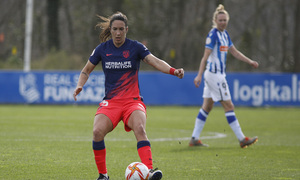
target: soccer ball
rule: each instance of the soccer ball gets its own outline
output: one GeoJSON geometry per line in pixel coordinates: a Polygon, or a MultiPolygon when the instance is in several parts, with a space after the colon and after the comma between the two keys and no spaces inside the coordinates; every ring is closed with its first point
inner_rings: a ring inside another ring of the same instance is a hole
{"type": "Polygon", "coordinates": [[[125,179],[128,180],[148,180],[149,176],[149,171],[148,167],[144,164],[140,162],[134,162],[130,164],[129,164],[126,169],[125,174],[125,179]]]}

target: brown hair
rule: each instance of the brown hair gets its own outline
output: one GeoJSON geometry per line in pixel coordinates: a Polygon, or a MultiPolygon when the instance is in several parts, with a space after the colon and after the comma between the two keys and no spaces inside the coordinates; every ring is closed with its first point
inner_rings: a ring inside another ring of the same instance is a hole
{"type": "Polygon", "coordinates": [[[124,14],[120,12],[116,12],[111,16],[107,18],[102,16],[97,15],[98,17],[104,21],[105,22],[99,22],[96,26],[96,27],[100,27],[102,30],[99,36],[101,42],[104,42],[110,39],[111,37],[110,28],[114,20],[120,20],[124,22],[126,27],[128,26],[127,23],[128,19],[127,18],[124,14]]]}
{"type": "Polygon", "coordinates": [[[217,18],[217,17],[219,14],[223,14],[227,15],[227,16],[229,22],[229,16],[228,12],[227,12],[222,4],[219,4],[219,5],[216,9],[213,15],[213,21],[212,19],[213,26],[211,27],[216,27],[216,23],[215,22],[217,18]]]}

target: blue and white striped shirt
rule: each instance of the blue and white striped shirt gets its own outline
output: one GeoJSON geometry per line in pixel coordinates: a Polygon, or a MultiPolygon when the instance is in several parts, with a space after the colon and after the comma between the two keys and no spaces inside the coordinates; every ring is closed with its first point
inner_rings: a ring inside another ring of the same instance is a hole
{"type": "Polygon", "coordinates": [[[213,28],[209,33],[206,39],[206,43],[205,47],[210,49],[213,51],[212,52],[208,58],[207,62],[206,69],[213,73],[218,73],[225,74],[226,68],[226,62],[228,50],[233,44],[231,40],[227,31],[225,30],[222,32],[217,29],[218,28],[213,28]]]}

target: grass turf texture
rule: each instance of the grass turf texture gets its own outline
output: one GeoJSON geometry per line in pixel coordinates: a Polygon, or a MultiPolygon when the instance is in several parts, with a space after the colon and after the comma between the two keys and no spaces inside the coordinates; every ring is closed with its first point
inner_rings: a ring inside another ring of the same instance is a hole
{"type": "MultiPolygon", "coordinates": [[[[226,134],[224,138],[203,139],[202,141],[210,145],[208,148],[202,147],[188,147],[189,138],[192,132],[195,118],[198,113],[199,107],[162,107],[148,106],[147,134],[151,142],[154,163],[154,167],[159,167],[163,172],[163,179],[170,180],[177,180],[186,179],[190,180],[207,179],[300,179],[300,173],[300,113],[299,108],[236,108],[235,112],[245,135],[250,136],[259,136],[259,141],[254,145],[246,149],[241,149],[235,136],[227,123],[222,107],[215,107],[208,118],[201,136],[209,137],[215,132],[226,134]],[[169,138],[174,140],[158,141],[162,138],[169,138]]],[[[53,179],[57,180],[80,179],[84,180],[96,179],[98,175],[93,155],[91,142],[92,136],[93,117],[97,107],[93,106],[46,106],[0,105],[0,179],[40,179],[53,179]]],[[[136,148],[136,141],[132,132],[126,133],[123,127],[123,123],[120,123],[115,130],[106,136],[107,160],[108,172],[112,180],[124,179],[125,167],[132,162],[140,161],[136,148]]]]}

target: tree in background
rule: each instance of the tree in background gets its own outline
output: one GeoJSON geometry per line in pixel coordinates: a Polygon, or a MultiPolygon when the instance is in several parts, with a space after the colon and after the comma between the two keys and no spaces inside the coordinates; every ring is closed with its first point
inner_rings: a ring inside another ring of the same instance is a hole
{"type": "MultiPolygon", "coordinates": [[[[214,0],[208,1],[202,0],[87,0],[34,0],[32,52],[32,61],[36,66],[32,69],[43,69],[48,68],[59,69],[80,69],[87,59],[99,41],[98,35],[101,29],[94,29],[98,21],[97,15],[107,16],[119,10],[128,16],[130,28],[127,37],[144,42],[150,51],[174,65],[183,67],[187,70],[196,71],[199,61],[203,54],[205,38],[212,25],[212,14],[218,4],[223,4],[232,17],[229,22],[230,26],[228,30],[232,33],[231,37],[236,47],[243,51],[247,56],[259,61],[261,67],[255,71],[274,72],[300,72],[300,52],[298,48],[300,44],[300,7],[300,0],[251,0],[214,0]],[[43,61],[47,60],[53,64],[53,59],[63,60],[68,65],[72,64],[72,66],[51,66],[43,61]],[[74,63],[74,58],[79,64],[74,63]]],[[[0,44],[0,69],[10,68],[5,65],[12,54],[12,48],[16,47],[17,51],[16,55],[22,61],[24,48],[26,0],[0,0],[0,33],[5,37],[0,44]]],[[[228,71],[253,71],[237,61],[231,61],[232,57],[228,56],[228,71]]],[[[152,70],[147,66],[141,65],[141,70],[152,70]]]]}
{"type": "Polygon", "coordinates": [[[294,21],[295,27],[295,32],[294,49],[294,61],[295,63],[293,67],[292,72],[300,72],[300,49],[299,51],[300,43],[300,23],[299,25],[300,19],[300,1],[298,0],[296,6],[295,17],[294,21]]]}
{"type": "Polygon", "coordinates": [[[60,1],[58,0],[47,0],[47,19],[48,17],[47,27],[48,47],[50,50],[54,48],[55,50],[59,50],[60,48],[60,43],[59,28],[59,24],[58,22],[59,18],[58,14],[60,5],[60,1]]]}

